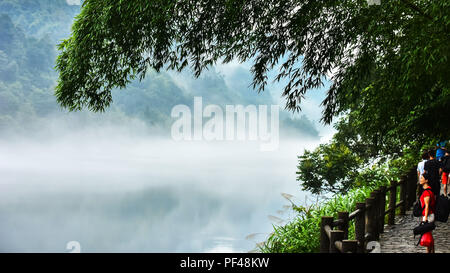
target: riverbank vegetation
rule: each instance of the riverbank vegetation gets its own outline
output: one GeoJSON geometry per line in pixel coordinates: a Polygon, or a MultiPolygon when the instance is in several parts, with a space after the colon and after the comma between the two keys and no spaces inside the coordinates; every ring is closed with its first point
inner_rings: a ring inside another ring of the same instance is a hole
{"type": "MultiPolygon", "coordinates": [[[[341,193],[334,194],[331,198],[323,199],[317,203],[302,205],[291,203],[292,207],[296,214],[286,225],[274,226],[274,230],[267,239],[266,241],[258,245],[258,251],[265,253],[305,253],[318,252],[319,249],[320,229],[321,216],[330,216],[337,217],[339,211],[354,211],[357,202],[364,202],[373,190],[382,186],[388,186],[391,180],[397,181],[415,164],[418,153],[414,150],[408,150],[402,157],[372,164],[371,166],[349,175],[354,179],[354,183],[347,186],[345,194],[341,193]]],[[[354,221],[352,220],[349,227],[349,239],[354,239],[354,221]]],[[[322,150],[320,146],[315,152],[322,150]]],[[[343,148],[345,154],[348,151],[343,148]]]]}
{"type": "MultiPolygon", "coordinates": [[[[342,118],[335,126],[337,132],[329,143],[322,144],[313,151],[305,150],[299,158],[297,179],[303,191],[309,192],[311,196],[331,196],[312,204],[296,204],[291,201],[291,207],[295,212],[295,217],[286,224],[281,226],[274,226],[274,230],[269,236],[265,242],[258,244],[258,251],[269,253],[302,253],[317,252],[319,247],[321,216],[330,216],[337,217],[339,211],[354,212],[357,202],[363,202],[369,197],[371,192],[381,186],[389,186],[390,181],[397,181],[419,162],[421,151],[433,147],[438,140],[430,138],[426,141],[412,141],[403,144],[394,138],[385,138],[383,150],[369,139],[369,135],[356,129],[348,116],[342,118]]],[[[354,240],[354,224],[351,220],[349,228],[349,238],[354,240]]]]}

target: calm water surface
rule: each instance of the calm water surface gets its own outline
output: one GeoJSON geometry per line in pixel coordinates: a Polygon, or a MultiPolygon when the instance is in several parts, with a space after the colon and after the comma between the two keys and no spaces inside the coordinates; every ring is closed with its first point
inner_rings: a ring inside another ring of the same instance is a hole
{"type": "Polygon", "coordinates": [[[280,193],[291,194],[294,201],[303,202],[305,197],[295,179],[297,157],[305,148],[312,149],[318,142],[303,140],[280,141],[279,150],[271,152],[260,152],[258,143],[252,142],[178,142],[140,137],[118,137],[112,136],[72,136],[54,140],[26,141],[0,141],[0,252],[67,252],[66,246],[69,241],[80,242],[82,252],[248,252],[255,248],[255,244],[265,240],[272,230],[272,226],[293,216],[287,208],[288,202],[280,193]]]}

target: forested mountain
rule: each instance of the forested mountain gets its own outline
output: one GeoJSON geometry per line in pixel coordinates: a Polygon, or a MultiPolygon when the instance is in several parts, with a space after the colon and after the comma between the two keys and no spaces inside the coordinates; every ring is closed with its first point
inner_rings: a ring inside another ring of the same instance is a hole
{"type": "MultiPolygon", "coordinates": [[[[83,126],[87,126],[92,122],[114,121],[131,119],[140,120],[150,126],[168,128],[173,121],[170,115],[172,107],[178,104],[192,106],[194,96],[202,96],[204,104],[216,104],[224,107],[227,104],[264,104],[269,105],[274,103],[269,91],[258,93],[248,87],[251,77],[250,71],[239,71],[231,76],[232,87],[226,83],[223,76],[213,68],[198,79],[192,79],[192,73],[184,72],[180,74],[169,72],[150,72],[142,82],[135,81],[124,90],[114,90],[113,95],[113,105],[104,113],[91,113],[87,111],[72,113],[60,109],[54,96],[57,75],[54,69],[57,52],[56,45],[70,33],[70,27],[74,17],[80,11],[80,6],[70,5],[64,0],[8,0],[0,2],[0,133],[18,130],[24,132],[48,122],[53,119],[82,120],[83,126]]],[[[291,133],[317,138],[318,134],[313,123],[304,116],[293,120],[287,112],[280,112],[280,128],[291,133]]]]}

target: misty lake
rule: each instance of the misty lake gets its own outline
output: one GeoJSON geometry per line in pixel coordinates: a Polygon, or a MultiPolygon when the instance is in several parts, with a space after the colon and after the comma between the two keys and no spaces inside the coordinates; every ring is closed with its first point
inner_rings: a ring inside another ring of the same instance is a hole
{"type": "Polygon", "coordinates": [[[306,148],[313,148],[319,142],[300,140],[280,142],[279,150],[261,153],[258,142],[177,142],[164,139],[109,135],[84,135],[80,134],[58,139],[0,141],[0,252],[68,252],[65,247],[70,240],[79,242],[82,252],[250,252],[273,231],[272,225],[281,223],[277,218],[287,220],[294,215],[287,207],[290,203],[280,193],[294,194],[293,200],[301,203],[306,199],[295,179],[297,156],[306,148]]]}

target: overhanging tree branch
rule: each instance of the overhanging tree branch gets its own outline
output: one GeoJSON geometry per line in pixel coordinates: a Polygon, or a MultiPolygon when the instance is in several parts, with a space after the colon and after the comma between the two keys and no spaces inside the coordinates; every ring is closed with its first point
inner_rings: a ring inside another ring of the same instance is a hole
{"type": "Polygon", "coordinates": [[[407,6],[409,7],[424,17],[432,21],[434,21],[433,17],[427,14],[423,11],[416,5],[407,0],[399,0],[402,2],[407,6]]]}

